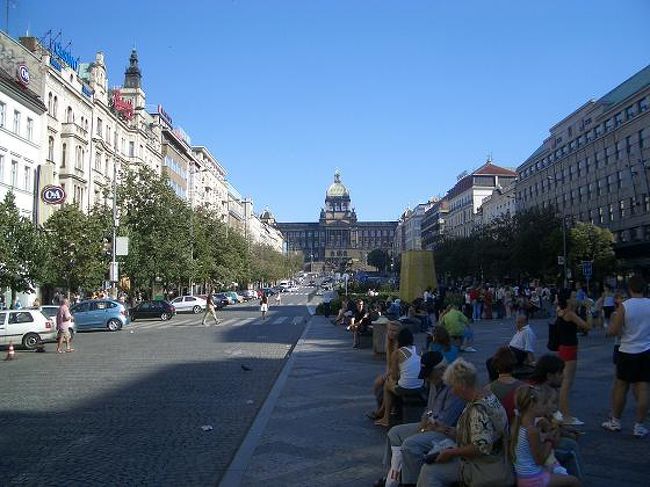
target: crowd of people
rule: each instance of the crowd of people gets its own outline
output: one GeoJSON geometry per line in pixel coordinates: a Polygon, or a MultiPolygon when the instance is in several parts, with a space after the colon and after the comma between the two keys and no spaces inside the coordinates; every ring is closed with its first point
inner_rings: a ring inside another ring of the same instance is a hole
{"type": "MultiPolygon", "coordinates": [[[[499,348],[486,363],[489,379],[487,384],[480,383],[477,365],[466,359],[463,349],[471,319],[452,304],[431,318],[427,341],[420,356],[415,346],[411,327],[396,319],[387,318],[386,365],[372,385],[378,408],[366,414],[380,427],[386,428],[386,445],[383,463],[386,475],[374,484],[383,487],[464,485],[471,486],[579,486],[584,479],[578,442],[582,421],[575,416],[569,404],[570,392],[576,377],[579,332],[588,332],[595,320],[585,318],[580,309],[586,300],[579,290],[560,290],[548,296],[554,300],[553,321],[547,346],[554,352],[536,356],[536,336],[528,321],[531,315],[524,306],[511,310],[517,329],[509,343],[499,348]],[[404,399],[419,394],[427,402],[418,422],[402,422],[399,404],[404,399]]],[[[608,431],[622,430],[621,418],[629,388],[633,390],[636,406],[632,435],[640,439],[648,434],[645,424],[648,407],[647,385],[650,380],[650,299],[644,297],[647,285],[640,276],[633,276],[628,283],[628,297],[607,289],[601,297],[600,310],[608,334],[617,337],[613,358],[616,372],[611,396],[611,417],[601,424],[608,431]]],[[[369,323],[386,314],[381,306],[366,310],[364,301],[357,301],[355,312],[343,307],[337,319],[348,326],[360,328],[365,319],[369,323]]],[[[469,299],[475,320],[484,318],[489,309],[473,306],[480,301],[469,299]]]]}

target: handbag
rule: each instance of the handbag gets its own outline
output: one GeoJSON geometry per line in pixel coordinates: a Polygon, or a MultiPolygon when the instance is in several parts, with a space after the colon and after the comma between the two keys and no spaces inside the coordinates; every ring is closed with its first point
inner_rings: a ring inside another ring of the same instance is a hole
{"type": "Polygon", "coordinates": [[[559,327],[556,320],[555,322],[548,322],[548,337],[547,346],[548,350],[553,351],[559,351],[559,327]]]}

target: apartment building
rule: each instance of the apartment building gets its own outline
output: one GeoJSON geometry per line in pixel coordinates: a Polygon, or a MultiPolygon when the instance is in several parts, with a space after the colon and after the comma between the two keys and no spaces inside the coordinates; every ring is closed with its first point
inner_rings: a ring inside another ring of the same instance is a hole
{"type": "Polygon", "coordinates": [[[525,162],[518,167],[517,202],[523,208],[552,206],[571,221],[583,221],[609,228],[615,236],[617,256],[647,265],[650,246],[650,187],[648,178],[650,147],[650,65],[646,67],[597,100],[590,100],[550,128],[550,134],[525,162]]]}

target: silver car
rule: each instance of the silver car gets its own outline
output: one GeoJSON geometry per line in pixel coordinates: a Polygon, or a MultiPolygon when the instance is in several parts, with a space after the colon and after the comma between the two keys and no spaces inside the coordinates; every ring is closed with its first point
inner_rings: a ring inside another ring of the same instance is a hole
{"type": "Polygon", "coordinates": [[[38,309],[22,309],[18,310],[10,310],[0,311],[0,345],[7,345],[11,343],[21,345],[25,348],[31,350],[35,349],[40,342],[49,342],[56,341],[57,332],[54,320],[49,318],[38,309]]]}

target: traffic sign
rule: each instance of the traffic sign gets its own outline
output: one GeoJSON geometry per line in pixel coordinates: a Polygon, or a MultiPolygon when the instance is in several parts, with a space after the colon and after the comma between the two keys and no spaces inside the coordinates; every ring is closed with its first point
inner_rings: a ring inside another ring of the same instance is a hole
{"type": "Polygon", "coordinates": [[[592,261],[582,261],[582,271],[583,275],[586,279],[590,279],[591,278],[593,274],[593,270],[592,261]]]}
{"type": "Polygon", "coordinates": [[[558,265],[564,265],[565,261],[565,260],[564,256],[558,256],[557,259],[558,265]]]}

